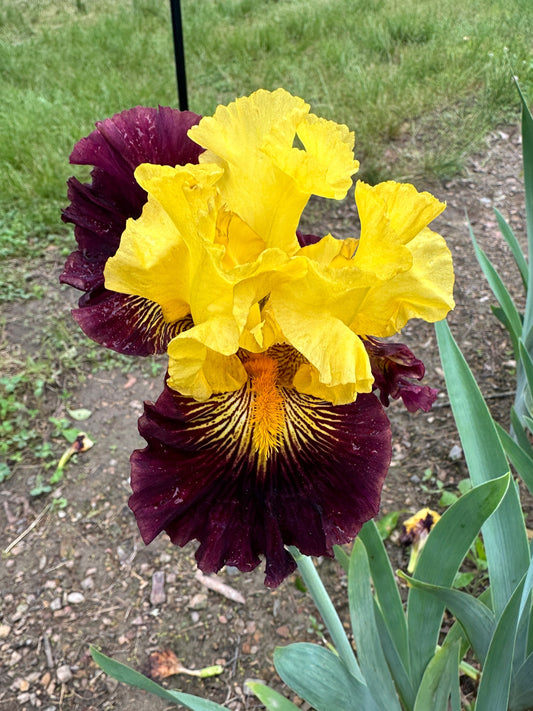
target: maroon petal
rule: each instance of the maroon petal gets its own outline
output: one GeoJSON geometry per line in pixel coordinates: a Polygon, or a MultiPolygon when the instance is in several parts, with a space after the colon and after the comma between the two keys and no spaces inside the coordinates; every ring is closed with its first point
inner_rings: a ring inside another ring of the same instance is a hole
{"type": "Polygon", "coordinates": [[[132,494],[129,503],[135,515],[144,541],[148,544],[164,529],[174,544],[182,546],[194,538],[201,542],[195,554],[199,567],[205,572],[216,572],[226,563],[246,572],[256,567],[263,555],[266,560],[266,586],[277,586],[296,566],[284,546],[293,545],[307,555],[332,555],[332,546],[352,540],[365,522],[377,514],[383,481],[390,463],[391,447],[389,422],[377,398],[371,394],[359,395],[355,404],[335,406],[291,389],[282,389],[285,424],[279,447],[264,461],[253,448],[252,388],[248,383],[238,391],[212,396],[207,402],[198,402],[181,396],[166,386],[157,403],[147,403],[138,429],[148,443],[147,448],[132,453],[132,494]]]}
{"type": "MultiPolygon", "coordinates": [[[[88,335],[99,343],[115,343],[114,349],[136,355],[146,352],[149,334],[144,324],[141,334],[135,330],[137,324],[143,323],[143,316],[148,309],[152,314],[158,308],[146,299],[138,318],[128,318],[122,326],[120,336],[116,338],[110,326],[119,322],[107,318],[108,313],[117,313],[117,303],[122,304],[127,298],[104,289],[103,271],[107,259],[116,252],[128,218],[140,217],[147,193],[135,182],[134,171],[143,162],[165,165],[196,163],[203,149],[188,138],[187,132],[191,126],[199,122],[200,116],[191,112],[183,112],[167,107],[151,108],[135,107],[96,124],[96,130],[77,143],[70,157],[71,163],[94,166],[91,175],[91,183],[82,184],[75,177],[68,181],[68,197],[71,204],[63,211],[62,220],[75,224],[75,236],[79,248],[67,259],[60,281],[86,292],[87,296],[81,298],[75,317],[88,335]],[[128,339],[125,329],[127,324],[133,329],[128,339]],[[100,326],[97,319],[100,312],[104,317],[100,326]],[[80,313],[87,308],[93,308],[89,314],[80,313]]],[[[164,351],[168,342],[162,344],[160,328],[154,335],[157,344],[148,345],[148,353],[164,351]]],[[[162,330],[169,334],[175,330],[174,324],[162,330]]]]}
{"type": "Polygon", "coordinates": [[[115,253],[128,217],[139,218],[146,199],[146,192],[139,186],[134,177],[134,172],[138,165],[145,162],[163,165],[181,165],[198,162],[198,156],[204,150],[188,138],[187,133],[190,127],[198,123],[201,117],[191,112],[183,112],[167,107],[152,108],[134,107],[96,124],[96,130],[77,143],[70,157],[71,164],[93,165],[91,184],[82,184],[75,178],[70,178],[68,196],[72,204],[63,211],[63,221],[75,223],[76,239],[83,254],[110,256],[115,253]]]}
{"type": "Polygon", "coordinates": [[[158,304],[142,297],[126,295],[104,290],[100,292],[94,291],[80,299],[81,307],[72,311],[72,315],[85,333],[99,344],[123,354],[143,356],[165,353],[169,341],[182,331],[192,327],[192,320],[190,316],[170,324],[165,321],[161,308],[158,304]]]}
{"type": "Polygon", "coordinates": [[[420,381],[424,377],[425,369],[423,362],[415,357],[408,347],[399,343],[384,343],[368,337],[364,343],[370,359],[375,388],[379,389],[379,396],[383,405],[388,406],[390,396],[394,399],[401,398],[405,406],[410,413],[418,410],[429,411],[436,399],[438,390],[427,386],[422,386],[412,381],[420,381]]]}
{"type": "Polygon", "coordinates": [[[300,230],[296,230],[296,234],[300,247],[305,247],[319,242],[321,238],[315,235],[311,234],[303,234],[300,230]]]}

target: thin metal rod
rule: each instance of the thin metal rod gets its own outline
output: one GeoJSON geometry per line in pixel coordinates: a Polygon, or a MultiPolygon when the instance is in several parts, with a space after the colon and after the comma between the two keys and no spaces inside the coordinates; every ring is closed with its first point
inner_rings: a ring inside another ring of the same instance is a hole
{"type": "Polygon", "coordinates": [[[170,0],[172,22],[175,60],[179,106],[180,110],[188,110],[188,104],[184,47],[180,0],[170,0]]]}

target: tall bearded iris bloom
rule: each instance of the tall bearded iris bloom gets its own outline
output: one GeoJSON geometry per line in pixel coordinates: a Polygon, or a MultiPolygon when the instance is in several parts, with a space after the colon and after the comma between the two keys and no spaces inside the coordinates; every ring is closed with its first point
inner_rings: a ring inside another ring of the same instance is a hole
{"type": "Polygon", "coordinates": [[[425,369],[406,346],[378,340],[396,334],[412,317],[437,322],[452,308],[453,271],[450,254],[441,236],[426,227],[445,207],[433,197],[408,185],[389,182],[372,187],[358,181],[355,192],[361,223],[360,235],[343,240],[298,233],[299,220],[310,195],[344,199],[359,165],[353,155],[354,135],[344,126],[313,116],[303,100],[281,90],[258,92],[217,109],[214,115],[197,121],[191,114],[169,113],[167,126],[152,111],[149,132],[131,124],[145,108],[104,121],[74,152],[75,163],[101,158],[91,186],[71,183],[71,203],[65,218],[74,222],[80,248],[70,258],[62,279],[86,291],[75,314],[85,331],[102,344],[127,353],[168,352],[166,387],[156,403],[147,403],[139,427],[148,447],[133,453],[130,504],[146,543],[164,530],[178,546],[197,538],[196,560],[204,572],[215,572],[227,563],[249,571],[266,557],[266,585],[276,586],[296,565],[284,546],[293,545],[306,555],[332,554],[332,545],[349,541],[378,510],[381,489],[391,458],[390,427],[382,405],[401,397],[409,410],[430,409],[436,391],[419,384],[425,369]],[[130,214],[117,215],[114,206],[130,189],[140,196],[130,214]],[[110,215],[114,240],[108,241],[104,215],[90,221],[103,204],[110,215]],[[84,251],[85,222],[98,223],[84,251]],[[123,178],[113,173],[125,154],[130,157],[123,178]],[[173,151],[166,151],[167,134],[173,134],[173,151]]]}

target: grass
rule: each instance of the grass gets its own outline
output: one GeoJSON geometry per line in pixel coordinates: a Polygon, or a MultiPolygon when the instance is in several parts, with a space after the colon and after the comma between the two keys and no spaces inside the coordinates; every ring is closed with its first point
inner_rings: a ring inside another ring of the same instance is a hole
{"type": "MultiPolygon", "coordinates": [[[[528,12],[528,0],[428,0],[291,0],[182,0],[190,102],[192,110],[210,114],[216,105],[260,87],[284,87],[308,100],[316,113],[346,123],[356,131],[358,156],[367,179],[446,175],[459,171],[463,159],[494,124],[517,117],[517,102],[511,80],[511,66],[526,87],[533,85],[533,63],[529,39],[533,33],[533,13],[528,12]],[[382,155],[391,138],[414,136],[422,147],[388,166],[382,155]]],[[[94,121],[136,104],[177,104],[168,3],[162,0],[0,0],[0,197],[0,255],[25,256],[32,252],[31,236],[39,245],[44,238],[61,244],[64,231],[57,217],[65,201],[65,181],[71,171],[67,158],[74,143],[93,128],[94,121]]]]}

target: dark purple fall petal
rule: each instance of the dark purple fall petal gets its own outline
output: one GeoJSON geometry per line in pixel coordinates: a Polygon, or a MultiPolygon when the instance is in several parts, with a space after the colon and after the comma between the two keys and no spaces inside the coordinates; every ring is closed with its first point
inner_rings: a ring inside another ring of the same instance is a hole
{"type": "Polygon", "coordinates": [[[438,390],[427,386],[422,386],[412,381],[419,381],[424,377],[425,369],[423,362],[415,357],[411,350],[403,344],[397,343],[384,343],[368,337],[364,342],[370,360],[375,389],[379,389],[379,396],[383,406],[388,406],[390,396],[394,399],[401,398],[407,410],[412,413],[421,410],[428,412],[437,398],[438,390]]]}
{"type": "Polygon", "coordinates": [[[130,355],[144,356],[165,352],[169,341],[182,331],[192,327],[192,319],[188,316],[171,324],[167,323],[158,304],[145,298],[111,292],[104,289],[100,292],[96,289],[80,298],[80,308],[72,310],[72,315],[86,335],[101,345],[123,354],[130,355]]]}
{"type": "Polygon", "coordinates": [[[194,538],[201,543],[195,554],[200,569],[207,573],[216,572],[225,564],[247,571],[254,569],[264,555],[266,562],[266,585],[276,587],[296,566],[284,546],[293,545],[306,555],[332,555],[332,546],[352,540],[365,522],[377,514],[383,481],[389,466],[391,454],[390,424],[377,398],[371,394],[359,395],[355,403],[338,407],[291,389],[283,391],[286,425],[280,446],[262,467],[252,447],[252,424],[249,416],[252,393],[249,384],[237,391],[213,396],[207,402],[198,402],[181,396],[166,386],[156,403],[145,403],[145,412],[139,422],[139,431],[149,445],[131,454],[133,494],[128,502],[135,515],[144,541],[148,544],[164,529],[174,544],[182,546],[194,538]]]}
{"type": "MultiPolygon", "coordinates": [[[[86,334],[101,344],[116,343],[108,346],[120,352],[138,355],[163,352],[168,342],[161,339],[162,329],[155,332],[152,344],[143,318],[133,319],[131,312],[118,337],[109,329],[119,323],[125,297],[105,289],[103,271],[107,259],[115,254],[128,218],[140,217],[147,193],[135,182],[134,171],[143,162],[172,166],[198,162],[198,156],[204,150],[188,138],[187,132],[191,126],[197,124],[201,117],[191,112],[183,112],[167,107],[152,108],[134,107],[96,124],[96,130],[76,144],[70,158],[71,164],[94,165],[91,175],[91,183],[83,184],[72,176],[68,183],[68,197],[71,204],[63,211],[62,220],[75,224],[75,235],[78,247],[67,260],[59,280],[87,293],[81,298],[74,316],[86,334]],[[129,339],[125,327],[132,327],[129,339]],[[91,312],[83,315],[82,310],[89,308],[91,312]]],[[[163,318],[159,306],[143,298],[142,312],[154,314],[158,310],[157,323],[163,318]]],[[[169,335],[179,328],[172,324],[163,329],[169,335]]]]}
{"type": "Polygon", "coordinates": [[[296,230],[296,234],[300,247],[305,247],[319,242],[321,238],[315,235],[311,234],[303,234],[300,230],[296,230]]]}

